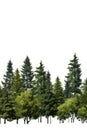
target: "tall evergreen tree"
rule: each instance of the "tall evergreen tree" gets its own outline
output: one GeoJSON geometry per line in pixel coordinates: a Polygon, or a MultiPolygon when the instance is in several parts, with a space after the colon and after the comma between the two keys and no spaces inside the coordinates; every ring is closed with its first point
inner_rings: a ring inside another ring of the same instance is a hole
{"type": "Polygon", "coordinates": [[[45,115],[44,116],[49,116],[49,114],[47,115],[46,112],[50,110],[47,110],[50,108],[50,104],[49,103],[48,108],[47,105],[47,104],[45,103],[50,102],[51,104],[51,100],[49,101],[50,96],[51,98],[52,90],[52,85],[50,75],[50,73],[45,71],[44,69],[44,65],[43,64],[41,60],[39,67],[36,68],[35,75],[35,86],[34,91],[36,96],[37,95],[39,103],[40,101],[41,107],[39,113],[40,121],[42,121],[42,120],[41,116],[45,115]],[[45,106],[47,107],[46,109],[45,109],[44,105],[45,106]]]}
{"type": "Polygon", "coordinates": [[[11,95],[14,95],[14,97],[20,94],[21,91],[22,93],[23,89],[23,83],[21,78],[20,73],[18,69],[16,69],[15,74],[14,72],[13,80],[11,88],[11,95]]]}
{"type": "Polygon", "coordinates": [[[6,92],[9,93],[10,93],[10,89],[12,84],[13,76],[13,69],[11,59],[8,63],[7,68],[6,74],[5,74],[3,79],[5,80],[3,81],[2,82],[3,86],[6,92]]]}
{"type": "Polygon", "coordinates": [[[25,90],[29,88],[30,89],[34,88],[33,87],[33,79],[34,75],[32,70],[32,66],[29,58],[28,55],[24,61],[24,64],[23,64],[21,72],[22,72],[21,76],[22,74],[23,85],[25,90]]]}
{"type": "Polygon", "coordinates": [[[66,77],[65,84],[65,96],[67,99],[70,95],[71,98],[71,96],[76,94],[79,93],[80,94],[81,93],[80,86],[82,82],[81,77],[81,70],[79,62],[78,64],[78,59],[76,55],[77,54],[74,54],[74,58],[71,60],[70,61],[68,68],[69,71],[66,77]]]}
{"type": "Polygon", "coordinates": [[[48,72],[46,72],[45,76],[46,74],[46,93],[48,91],[52,91],[52,88],[51,77],[49,70],[48,72]]]}
{"type": "Polygon", "coordinates": [[[43,117],[44,115],[47,119],[47,123],[49,123],[49,117],[50,117],[50,124],[51,122],[51,117],[50,116],[52,116],[52,117],[56,116],[57,112],[57,101],[56,97],[52,91],[47,91],[43,96],[43,97],[41,101],[41,105],[43,113],[43,117]]]}
{"type": "Polygon", "coordinates": [[[46,72],[44,70],[44,66],[41,60],[40,65],[40,66],[36,68],[35,75],[35,89],[34,87],[35,93],[37,93],[38,95],[43,94],[44,94],[46,87],[46,72]]]}
{"type": "Polygon", "coordinates": [[[54,90],[54,93],[56,97],[57,101],[57,106],[58,106],[63,103],[64,99],[64,94],[61,82],[59,78],[60,77],[57,77],[55,82],[53,90],[54,90]]]}

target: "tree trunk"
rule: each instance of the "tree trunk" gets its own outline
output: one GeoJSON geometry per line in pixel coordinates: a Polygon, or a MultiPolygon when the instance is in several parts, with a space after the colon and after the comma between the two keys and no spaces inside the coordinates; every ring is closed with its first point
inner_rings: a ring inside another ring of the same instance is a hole
{"type": "Polygon", "coordinates": [[[39,116],[38,119],[38,124],[40,121],[39,120],[39,116]]]}
{"type": "Polygon", "coordinates": [[[0,125],[1,123],[1,117],[0,119],[0,125]]]}
{"type": "Polygon", "coordinates": [[[51,123],[51,115],[50,117],[50,125],[51,123]]]}
{"type": "Polygon", "coordinates": [[[42,116],[40,116],[40,123],[42,123],[42,116]]]}
{"type": "Polygon", "coordinates": [[[31,118],[27,117],[27,125],[31,120],[31,118]]]}
{"type": "Polygon", "coordinates": [[[24,116],[24,123],[25,125],[26,118],[24,116]]]}
{"type": "Polygon", "coordinates": [[[18,124],[18,119],[17,117],[16,124],[18,124]]]}
{"type": "Polygon", "coordinates": [[[6,124],[6,119],[4,119],[4,124],[6,124]]]}
{"type": "Polygon", "coordinates": [[[26,117],[27,123],[28,125],[28,117],[26,117]]]}
{"type": "Polygon", "coordinates": [[[49,117],[47,117],[47,124],[49,124],[49,117]]]}

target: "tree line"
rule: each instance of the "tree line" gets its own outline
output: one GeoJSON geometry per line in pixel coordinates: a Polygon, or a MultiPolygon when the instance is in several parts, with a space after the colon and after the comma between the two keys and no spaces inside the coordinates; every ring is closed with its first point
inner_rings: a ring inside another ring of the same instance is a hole
{"type": "Polygon", "coordinates": [[[66,76],[65,77],[65,84],[63,87],[59,77],[60,76],[57,76],[54,84],[52,84],[51,80],[51,76],[50,72],[45,70],[45,67],[41,60],[39,66],[35,68],[37,70],[33,71],[32,65],[28,56],[25,59],[22,66],[20,72],[18,68],[17,68],[14,73],[13,68],[13,64],[11,60],[8,62],[7,67],[6,73],[4,74],[3,79],[1,82],[2,83],[0,87],[0,124],[1,122],[1,118],[5,119],[4,120],[5,125],[7,121],[11,121],[16,120],[18,125],[18,120],[22,118],[24,119],[24,123],[28,123],[33,119],[38,119],[38,122],[42,122],[42,117],[45,116],[47,120],[47,123],[51,122],[51,117],[53,117],[57,116],[58,120],[63,122],[67,119],[71,119],[71,123],[72,121],[73,123],[75,118],[83,122],[87,121],[87,77],[84,82],[82,82],[81,75],[82,73],[78,58],[75,53],[73,57],[73,58],[68,65],[68,72],[66,76]]]}

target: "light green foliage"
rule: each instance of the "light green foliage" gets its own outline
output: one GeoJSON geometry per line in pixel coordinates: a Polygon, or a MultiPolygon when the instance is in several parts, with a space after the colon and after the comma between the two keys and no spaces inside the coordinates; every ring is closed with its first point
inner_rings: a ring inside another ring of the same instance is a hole
{"type": "Polygon", "coordinates": [[[87,120],[87,104],[85,108],[85,106],[83,106],[78,109],[78,113],[77,114],[79,119],[83,120],[83,121],[87,120]]]}
{"type": "Polygon", "coordinates": [[[57,115],[59,119],[65,119],[70,117],[72,113],[73,114],[76,113],[78,109],[78,102],[77,97],[72,97],[74,98],[70,98],[65,101],[65,103],[64,103],[58,107],[58,111],[57,115]]]}
{"type": "Polygon", "coordinates": [[[37,112],[39,111],[39,105],[38,107],[39,104],[37,99],[34,99],[34,98],[31,91],[29,90],[25,90],[27,91],[22,92],[20,96],[17,96],[17,97],[15,101],[16,101],[16,107],[15,112],[16,110],[16,116],[21,118],[22,117],[27,117],[32,118],[37,116],[37,112]]]}
{"type": "Polygon", "coordinates": [[[11,95],[14,96],[14,99],[17,95],[21,94],[19,93],[23,91],[23,83],[18,69],[16,69],[15,74],[14,72],[13,79],[11,89],[11,95]]]}

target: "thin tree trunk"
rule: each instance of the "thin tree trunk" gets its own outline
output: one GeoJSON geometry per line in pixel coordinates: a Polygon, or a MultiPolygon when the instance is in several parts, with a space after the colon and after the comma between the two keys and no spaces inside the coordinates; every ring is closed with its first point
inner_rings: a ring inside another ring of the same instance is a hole
{"type": "Polygon", "coordinates": [[[31,120],[31,118],[27,117],[27,125],[31,120]]]}
{"type": "Polygon", "coordinates": [[[6,119],[4,119],[4,124],[6,124],[6,119]]]}
{"type": "Polygon", "coordinates": [[[40,123],[42,123],[42,116],[40,116],[40,123]]]}
{"type": "Polygon", "coordinates": [[[50,118],[50,125],[52,123],[51,119],[51,115],[50,118]]]}
{"type": "Polygon", "coordinates": [[[0,119],[0,125],[1,123],[1,117],[0,119]]]}
{"type": "Polygon", "coordinates": [[[38,124],[39,122],[39,116],[38,118],[38,124]]]}
{"type": "Polygon", "coordinates": [[[24,116],[24,125],[26,120],[24,116]]]}
{"type": "Polygon", "coordinates": [[[47,124],[49,124],[49,117],[47,117],[47,124]]]}
{"type": "Polygon", "coordinates": [[[26,117],[27,121],[27,125],[28,123],[28,117],[26,117]]]}
{"type": "Polygon", "coordinates": [[[16,124],[18,124],[18,119],[17,117],[16,124]]]}

